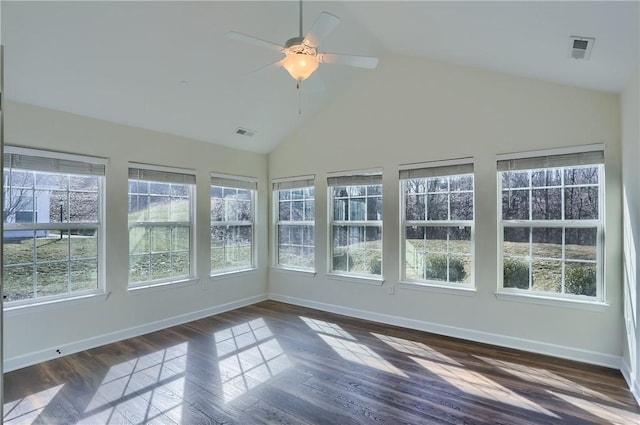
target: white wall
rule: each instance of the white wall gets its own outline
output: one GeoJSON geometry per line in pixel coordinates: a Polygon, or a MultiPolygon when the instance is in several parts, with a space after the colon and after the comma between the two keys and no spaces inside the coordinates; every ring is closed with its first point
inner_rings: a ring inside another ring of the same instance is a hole
{"type": "Polygon", "coordinates": [[[316,174],[316,266],[318,273],[315,277],[270,270],[269,289],[273,298],[447,334],[618,367],[622,351],[621,177],[619,96],[441,63],[401,57],[386,57],[375,71],[363,71],[358,82],[296,134],[269,155],[269,178],[316,174]],[[497,284],[497,235],[496,154],[588,144],[604,142],[606,163],[606,299],[609,305],[604,312],[499,300],[494,295],[497,284]],[[475,157],[476,211],[476,283],[478,290],[474,296],[437,292],[427,292],[397,287],[394,295],[387,295],[387,286],[399,280],[399,201],[398,164],[457,158],[475,157]],[[384,239],[383,270],[386,283],[382,286],[327,279],[327,227],[326,172],[376,167],[384,167],[384,239]]]}
{"type": "Polygon", "coordinates": [[[5,370],[9,370],[56,356],[56,348],[65,354],[191,319],[265,298],[267,291],[267,196],[267,156],[225,148],[206,143],[12,102],[7,102],[5,119],[7,144],[105,157],[109,159],[106,171],[106,253],[105,257],[107,290],[111,293],[107,299],[80,303],[59,303],[48,308],[32,308],[19,312],[5,312],[4,335],[5,370]],[[167,286],[160,290],[128,291],[127,169],[129,161],[197,169],[196,228],[196,262],[198,282],[192,285],[175,287],[167,286]],[[213,281],[209,277],[209,192],[209,175],[211,171],[257,177],[259,181],[257,215],[258,271],[213,281]]]}
{"type": "Polygon", "coordinates": [[[640,251],[640,169],[638,165],[640,161],[640,72],[637,72],[625,89],[621,97],[622,139],[623,195],[623,222],[624,294],[624,307],[625,335],[623,372],[636,398],[640,403],[640,313],[639,309],[640,297],[640,269],[638,265],[638,255],[640,251]]]}

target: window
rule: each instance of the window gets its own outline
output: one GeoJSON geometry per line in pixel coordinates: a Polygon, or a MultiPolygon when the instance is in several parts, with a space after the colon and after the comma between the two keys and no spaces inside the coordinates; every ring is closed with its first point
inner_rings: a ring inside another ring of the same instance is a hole
{"type": "Polygon", "coordinates": [[[214,174],[211,177],[211,266],[212,274],[217,274],[254,268],[254,214],[257,185],[257,179],[214,174]]]}
{"type": "Polygon", "coordinates": [[[129,284],[134,287],[146,284],[163,283],[186,279],[194,275],[192,268],[193,244],[193,221],[192,217],[195,171],[139,164],[130,164],[129,173],[129,191],[128,212],[129,234],[129,284]]]}
{"type": "Polygon", "coordinates": [[[330,271],[340,274],[348,274],[370,276],[382,276],[382,223],[383,215],[382,192],[382,175],[380,171],[366,173],[330,176],[328,180],[330,199],[330,239],[332,243],[330,247],[330,271]]]}
{"type": "Polygon", "coordinates": [[[505,292],[524,292],[570,298],[603,299],[602,266],[603,236],[603,151],[578,153],[498,161],[498,175],[501,194],[500,213],[500,226],[502,287],[505,292]]]}
{"type": "Polygon", "coordinates": [[[462,285],[471,286],[473,282],[474,189],[473,163],[455,161],[431,163],[426,167],[400,170],[402,201],[402,240],[401,244],[402,260],[402,279],[411,282],[427,282],[457,286],[462,285]]]}
{"type": "Polygon", "coordinates": [[[101,268],[103,259],[101,239],[103,234],[102,219],[103,186],[106,160],[102,159],[6,146],[3,160],[4,165],[3,210],[4,225],[3,238],[3,294],[8,305],[28,304],[46,300],[67,298],[87,294],[96,293],[103,288],[101,268]]]}
{"type": "Polygon", "coordinates": [[[273,183],[276,224],[277,255],[275,260],[278,267],[307,270],[314,270],[314,218],[315,214],[314,181],[314,176],[278,180],[273,183]]]}

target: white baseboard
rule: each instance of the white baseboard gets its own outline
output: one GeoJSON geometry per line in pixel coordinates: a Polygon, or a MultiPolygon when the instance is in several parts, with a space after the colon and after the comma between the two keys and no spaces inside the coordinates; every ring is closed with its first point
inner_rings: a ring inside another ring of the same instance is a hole
{"type": "Polygon", "coordinates": [[[617,369],[621,369],[621,357],[558,345],[479,331],[422,321],[346,307],[332,304],[328,304],[300,298],[287,296],[275,293],[269,293],[269,299],[282,302],[372,321],[463,339],[483,343],[547,355],[617,369]]]}
{"type": "Polygon", "coordinates": [[[621,366],[620,370],[637,403],[640,405],[640,382],[634,375],[631,368],[627,362],[622,358],[621,366]]]}
{"type": "Polygon", "coordinates": [[[104,334],[73,342],[65,345],[53,347],[24,355],[5,359],[3,367],[4,372],[8,372],[63,356],[101,346],[107,344],[157,331],[228,311],[260,302],[269,299],[265,293],[257,296],[250,297],[205,309],[180,315],[141,325],[104,334]],[[60,351],[59,355],[56,350],[60,351]]]}

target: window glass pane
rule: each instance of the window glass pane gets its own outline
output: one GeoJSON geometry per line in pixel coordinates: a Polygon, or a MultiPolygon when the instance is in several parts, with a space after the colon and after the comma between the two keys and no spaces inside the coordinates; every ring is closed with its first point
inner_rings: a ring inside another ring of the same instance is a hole
{"type": "Polygon", "coordinates": [[[375,221],[382,220],[383,206],[381,197],[371,197],[367,199],[367,220],[371,220],[375,221]]]}
{"type": "Polygon", "coordinates": [[[252,264],[252,225],[242,225],[240,226],[214,226],[212,230],[211,248],[212,262],[213,270],[218,270],[250,267],[252,264]]]}
{"type": "Polygon", "coordinates": [[[579,167],[575,168],[568,168],[564,170],[565,185],[575,185],[594,184],[598,184],[598,167],[579,167]]]}
{"type": "Polygon", "coordinates": [[[151,272],[151,280],[155,280],[164,279],[172,277],[171,258],[171,254],[167,252],[163,253],[152,253],[150,256],[151,266],[150,264],[151,272]]]}
{"type": "Polygon", "coordinates": [[[513,171],[502,173],[502,189],[527,188],[530,186],[529,181],[529,171],[513,171]]]}
{"type": "Polygon", "coordinates": [[[356,220],[365,220],[367,216],[366,213],[366,198],[351,198],[349,204],[348,203],[349,209],[349,220],[353,221],[356,220]]]}
{"type": "Polygon", "coordinates": [[[7,302],[30,299],[34,298],[34,266],[30,264],[28,265],[5,265],[3,269],[3,289],[4,301],[7,302]]]}
{"type": "Polygon", "coordinates": [[[279,220],[284,221],[292,220],[291,219],[291,203],[288,201],[283,201],[279,202],[279,220]]]}
{"type": "Polygon", "coordinates": [[[436,227],[427,227],[425,230],[425,241],[426,239],[425,247],[426,251],[432,253],[447,253],[448,247],[448,227],[442,226],[436,227]]]}
{"type": "MultiPolygon", "coordinates": [[[[34,231],[30,230],[10,231],[5,230],[3,240],[3,262],[5,266],[11,265],[32,263],[34,259],[34,231]]],[[[4,284],[8,283],[5,279],[4,284]]],[[[44,231],[40,231],[37,233],[41,233],[44,231]]]]}
{"type": "MultiPolygon", "coordinates": [[[[10,185],[10,187],[14,189],[27,188],[33,188],[35,183],[35,173],[31,171],[13,169],[9,174],[9,179],[5,180],[5,185],[10,185]]],[[[5,171],[7,170],[5,167],[5,171]]]]}
{"type": "Polygon", "coordinates": [[[506,288],[530,289],[530,265],[528,261],[520,259],[511,258],[506,256],[503,260],[503,286],[506,288]]]}
{"type": "Polygon", "coordinates": [[[71,191],[88,192],[94,192],[98,191],[98,182],[99,180],[97,176],[83,176],[69,175],[69,187],[71,191]]]}
{"type": "Polygon", "coordinates": [[[424,220],[426,211],[425,204],[425,195],[405,195],[405,214],[406,220],[424,220]]]}
{"type": "Polygon", "coordinates": [[[278,227],[278,239],[279,243],[278,250],[278,264],[288,266],[300,268],[313,268],[314,260],[313,240],[312,235],[312,226],[294,226],[282,225],[278,227]]]}
{"type": "Polygon", "coordinates": [[[462,227],[449,227],[449,252],[455,253],[471,255],[472,251],[471,238],[471,226],[466,226],[462,227]]]}
{"type": "Polygon", "coordinates": [[[532,219],[537,220],[558,220],[562,219],[562,193],[560,188],[554,188],[552,189],[536,189],[532,190],[532,219]]]}
{"type": "Polygon", "coordinates": [[[150,190],[149,194],[150,193],[151,195],[164,196],[168,196],[170,193],[170,183],[150,182],[149,184],[150,190]]]}
{"type": "Polygon", "coordinates": [[[535,187],[558,186],[562,184],[561,177],[561,173],[560,169],[550,169],[546,170],[538,170],[532,171],[532,186],[535,187]]]}
{"type": "Polygon", "coordinates": [[[573,260],[582,260],[597,261],[597,228],[567,228],[565,232],[565,258],[573,260]]]}
{"type": "Polygon", "coordinates": [[[507,257],[516,257],[514,256],[527,257],[530,255],[530,228],[526,227],[504,227],[504,236],[503,243],[504,255],[507,257]]]}
{"type": "Polygon", "coordinates": [[[305,201],[305,205],[304,218],[305,221],[314,221],[315,217],[315,203],[313,199],[310,199],[305,201]]]}
{"type": "Polygon", "coordinates": [[[287,200],[291,199],[291,191],[289,190],[281,190],[279,191],[278,192],[278,199],[282,201],[283,200],[287,200]]]}
{"type": "Polygon", "coordinates": [[[66,261],[58,261],[54,262],[40,262],[36,264],[37,274],[37,286],[36,297],[43,297],[63,294],[69,292],[68,283],[69,285],[69,277],[68,273],[69,269],[69,263],[66,261]]]}
{"type": "Polygon", "coordinates": [[[473,193],[452,193],[450,201],[451,220],[473,220],[473,193]]]}
{"type": "Polygon", "coordinates": [[[449,177],[450,183],[450,189],[453,193],[453,191],[473,191],[473,176],[467,175],[465,176],[453,176],[449,177]]]}
{"type": "Polygon", "coordinates": [[[597,295],[597,271],[596,264],[575,263],[567,262],[565,272],[565,282],[566,292],[570,294],[594,297],[597,295]]]}
{"type": "Polygon", "coordinates": [[[94,229],[72,229],[70,232],[70,252],[72,260],[85,259],[97,259],[98,255],[98,232],[94,229]]]}
{"type": "Polygon", "coordinates": [[[174,227],[172,232],[173,236],[173,251],[176,252],[183,251],[188,252],[190,248],[190,229],[186,227],[174,227]]]}
{"type": "Polygon", "coordinates": [[[502,218],[505,220],[529,220],[529,189],[525,190],[504,190],[502,193],[502,218]]]}
{"type": "Polygon", "coordinates": [[[447,194],[428,194],[427,197],[427,220],[448,220],[448,207],[449,209],[448,200],[449,198],[447,194]]]}
{"type": "Polygon", "coordinates": [[[532,263],[532,289],[535,291],[539,291],[555,293],[560,293],[562,286],[562,261],[544,260],[533,259],[532,263]]]}
{"type": "Polygon", "coordinates": [[[82,260],[80,261],[72,261],[70,264],[71,269],[70,273],[71,281],[71,290],[74,291],[93,290],[97,289],[97,277],[98,269],[97,260],[82,260]]]}
{"type": "Polygon", "coordinates": [[[565,219],[598,219],[598,187],[570,187],[565,189],[565,219]]]}
{"type": "Polygon", "coordinates": [[[429,193],[436,192],[448,192],[448,178],[444,177],[438,177],[434,178],[427,178],[427,189],[429,193]]]}
{"type": "MultiPolygon", "coordinates": [[[[69,194],[68,212],[69,216],[69,221],[74,222],[98,222],[98,192],[73,192],[69,194]]],[[[67,206],[66,202],[62,206],[62,212],[66,215],[65,209],[67,206]]],[[[52,209],[55,216],[55,208],[52,209]]],[[[60,208],[60,204],[58,204],[58,208],[60,208]]]]}
{"type": "Polygon", "coordinates": [[[562,258],[562,228],[532,228],[532,252],[534,257],[551,258],[562,258]]]}
{"type": "Polygon", "coordinates": [[[129,255],[129,281],[132,283],[148,281],[150,280],[150,267],[149,254],[143,254],[129,255]]]}
{"type": "Polygon", "coordinates": [[[150,196],[149,214],[148,221],[153,222],[165,222],[169,220],[169,215],[170,197],[166,196],[150,196]]]}
{"type": "Polygon", "coordinates": [[[69,175],[48,173],[36,172],[35,175],[35,189],[43,189],[57,191],[67,192],[69,185],[69,175]]]}
{"type": "Polygon", "coordinates": [[[370,196],[381,196],[382,194],[382,185],[370,185],[368,186],[367,187],[367,195],[370,196]]]}
{"type": "Polygon", "coordinates": [[[151,252],[163,252],[170,251],[171,247],[171,227],[154,227],[150,229],[151,243],[151,252]]]}
{"type": "Polygon", "coordinates": [[[190,221],[190,202],[189,198],[181,197],[172,197],[170,201],[170,210],[169,221],[176,222],[185,222],[190,221]]]}
{"type": "MultiPolygon", "coordinates": [[[[298,221],[302,221],[304,217],[304,202],[302,201],[293,201],[291,205],[292,208],[291,213],[291,220],[298,221]]],[[[302,197],[301,195],[300,198],[302,197]]]]}
{"type": "Polygon", "coordinates": [[[129,254],[143,254],[149,252],[149,247],[150,229],[146,227],[131,227],[129,230],[129,254]]]}
{"type": "Polygon", "coordinates": [[[67,230],[63,231],[62,237],[53,235],[54,232],[60,235],[60,230],[54,231],[41,231],[36,233],[36,261],[39,262],[65,261],[69,259],[69,239],[67,230]]]}

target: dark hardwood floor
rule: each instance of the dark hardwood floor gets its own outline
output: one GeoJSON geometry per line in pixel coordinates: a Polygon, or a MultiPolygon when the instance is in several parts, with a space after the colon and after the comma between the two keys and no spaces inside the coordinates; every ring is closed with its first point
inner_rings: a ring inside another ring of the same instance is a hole
{"type": "Polygon", "coordinates": [[[62,358],[5,374],[4,423],[9,424],[107,424],[341,424],[565,424],[640,424],[640,412],[619,371],[399,328],[269,301],[62,358]]]}

